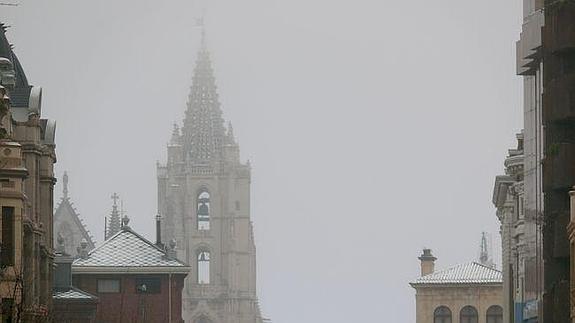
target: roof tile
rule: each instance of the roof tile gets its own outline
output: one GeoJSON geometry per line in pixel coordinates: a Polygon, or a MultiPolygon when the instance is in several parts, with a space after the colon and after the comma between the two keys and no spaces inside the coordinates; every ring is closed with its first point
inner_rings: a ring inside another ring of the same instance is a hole
{"type": "Polygon", "coordinates": [[[495,269],[475,262],[471,262],[469,263],[461,264],[447,269],[438,271],[418,278],[410,283],[411,285],[442,284],[502,284],[502,275],[501,271],[495,269]]]}
{"type": "Polygon", "coordinates": [[[86,259],[79,258],[74,261],[73,267],[187,267],[185,264],[176,259],[171,260],[166,258],[163,250],[157,247],[152,243],[134,232],[130,229],[125,228],[104,242],[98,247],[91,251],[86,259]]]}

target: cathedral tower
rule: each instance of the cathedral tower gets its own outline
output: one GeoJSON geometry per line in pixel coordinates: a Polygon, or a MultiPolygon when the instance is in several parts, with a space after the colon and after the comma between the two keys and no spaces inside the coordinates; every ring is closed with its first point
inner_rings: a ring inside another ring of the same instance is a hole
{"type": "Polygon", "coordinates": [[[203,40],[197,59],[182,128],[175,126],[168,147],[168,158],[165,165],[158,165],[158,205],[161,222],[161,237],[167,241],[175,240],[179,259],[185,260],[192,268],[186,280],[183,296],[184,321],[194,323],[262,323],[256,292],[256,252],[250,215],[250,164],[240,162],[238,145],[235,141],[231,124],[225,127],[209,53],[203,40]]]}

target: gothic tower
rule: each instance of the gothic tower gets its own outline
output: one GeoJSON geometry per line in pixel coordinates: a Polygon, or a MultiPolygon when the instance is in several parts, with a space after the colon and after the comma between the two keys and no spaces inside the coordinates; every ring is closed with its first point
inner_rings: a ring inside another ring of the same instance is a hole
{"type": "Polygon", "coordinates": [[[210,59],[204,39],[199,51],[182,128],[175,126],[168,147],[168,159],[165,165],[158,164],[158,205],[161,222],[160,236],[167,240],[176,240],[178,259],[185,259],[192,269],[187,278],[183,296],[184,320],[191,323],[262,323],[256,292],[256,252],[250,215],[250,164],[240,162],[238,145],[235,141],[231,124],[225,127],[210,59]]]}

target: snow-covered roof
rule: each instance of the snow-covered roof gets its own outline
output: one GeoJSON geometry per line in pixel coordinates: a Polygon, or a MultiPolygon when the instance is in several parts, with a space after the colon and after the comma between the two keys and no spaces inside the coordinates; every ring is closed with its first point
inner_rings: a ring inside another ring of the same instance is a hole
{"type": "Polygon", "coordinates": [[[99,299],[95,296],[83,291],[73,287],[71,287],[71,288],[63,290],[58,290],[53,292],[53,299],[60,300],[95,300],[99,299]]]}
{"type": "Polygon", "coordinates": [[[498,270],[481,264],[476,262],[470,262],[468,263],[460,264],[444,270],[440,270],[418,278],[410,283],[412,286],[425,285],[439,285],[443,284],[447,285],[460,284],[485,284],[489,285],[498,284],[502,284],[502,273],[498,270]]]}
{"type": "Polygon", "coordinates": [[[190,269],[186,264],[176,259],[170,259],[166,256],[166,252],[158,247],[154,244],[125,226],[122,230],[102,243],[101,245],[90,251],[87,258],[78,258],[73,262],[72,269],[74,274],[85,273],[116,273],[120,272],[147,273],[187,273],[190,269]]]}

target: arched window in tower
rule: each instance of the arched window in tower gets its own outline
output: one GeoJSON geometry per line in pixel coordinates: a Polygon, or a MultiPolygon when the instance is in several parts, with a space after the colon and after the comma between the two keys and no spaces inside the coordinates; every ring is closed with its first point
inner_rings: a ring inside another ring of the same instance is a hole
{"type": "Polygon", "coordinates": [[[466,306],[461,310],[460,315],[460,323],[478,323],[478,313],[476,309],[472,306],[466,306]]]}
{"type": "Polygon", "coordinates": [[[443,306],[439,306],[441,307],[436,308],[434,312],[434,323],[452,323],[452,315],[451,310],[447,307],[443,306]]]}
{"type": "Polygon", "coordinates": [[[203,231],[210,230],[210,196],[209,192],[204,190],[198,195],[197,204],[197,226],[198,230],[203,231]]]}
{"type": "Polygon", "coordinates": [[[197,268],[198,272],[197,275],[197,280],[198,284],[209,284],[210,282],[210,252],[208,251],[200,251],[199,253],[198,251],[197,264],[197,268]]]}
{"type": "Polygon", "coordinates": [[[490,307],[489,307],[486,314],[487,318],[487,323],[503,323],[503,310],[501,306],[495,305],[490,307]]]}

